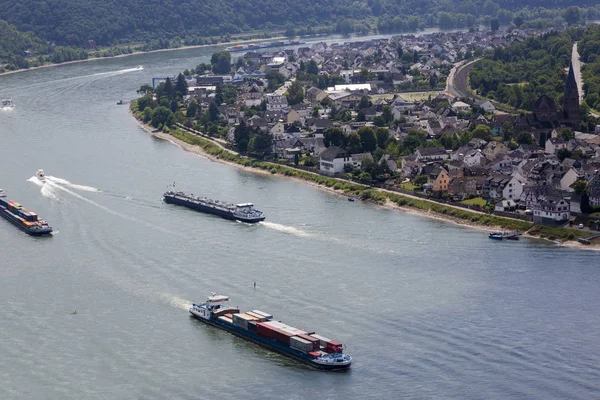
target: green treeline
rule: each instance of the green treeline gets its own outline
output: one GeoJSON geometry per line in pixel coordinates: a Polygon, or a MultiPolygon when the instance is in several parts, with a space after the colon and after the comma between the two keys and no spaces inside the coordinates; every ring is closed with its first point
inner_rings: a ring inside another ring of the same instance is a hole
{"type": "Polygon", "coordinates": [[[536,99],[545,94],[551,97],[559,104],[565,89],[566,69],[570,64],[573,42],[581,34],[581,30],[569,29],[560,33],[553,33],[540,37],[531,37],[520,43],[515,43],[504,49],[497,49],[486,54],[485,58],[475,64],[469,75],[471,87],[481,95],[491,98],[501,103],[507,104],[517,109],[530,110],[536,99]]]}
{"type": "Polygon", "coordinates": [[[137,42],[148,43],[155,41],[151,48],[164,47],[159,41],[176,39],[189,44],[199,43],[199,39],[253,31],[270,31],[281,29],[287,34],[310,33],[316,27],[327,25],[343,33],[372,31],[393,32],[412,31],[428,26],[440,26],[444,28],[468,27],[478,23],[488,23],[490,18],[497,18],[501,24],[514,23],[518,26],[525,23],[542,20],[542,24],[571,23],[599,18],[600,8],[595,0],[495,0],[300,0],[292,2],[280,0],[265,0],[225,2],[202,0],[43,0],[0,0],[0,17],[23,31],[30,31],[47,40],[54,41],[60,45],[81,46],[89,39],[103,46],[137,42]],[[576,5],[583,8],[574,7],[567,15],[562,8],[576,5]]]}
{"type": "Polygon", "coordinates": [[[600,26],[596,25],[592,25],[586,28],[578,48],[582,61],[586,63],[583,67],[582,75],[584,83],[583,88],[585,97],[584,98],[585,103],[590,107],[596,110],[600,110],[600,26]]]}
{"type": "Polygon", "coordinates": [[[47,51],[47,47],[46,42],[33,34],[20,32],[13,26],[4,21],[0,20],[0,64],[8,64],[11,69],[28,68],[31,64],[26,58],[27,54],[26,51],[47,51]]]}

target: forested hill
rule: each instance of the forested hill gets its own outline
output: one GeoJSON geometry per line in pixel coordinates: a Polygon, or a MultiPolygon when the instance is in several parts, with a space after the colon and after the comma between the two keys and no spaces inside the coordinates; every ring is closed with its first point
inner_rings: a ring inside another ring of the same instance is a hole
{"type": "Polygon", "coordinates": [[[584,17],[595,18],[598,10],[597,0],[487,0],[238,0],[224,1],[208,0],[0,0],[0,18],[14,25],[21,31],[31,31],[43,38],[64,45],[82,46],[90,38],[100,45],[115,44],[119,40],[145,42],[161,39],[172,39],[178,36],[186,42],[192,42],[195,36],[217,36],[257,30],[290,29],[302,29],[329,24],[336,24],[339,31],[366,30],[377,28],[381,31],[392,30],[399,32],[427,26],[460,27],[469,26],[485,17],[496,16],[504,23],[510,22],[515,11],[528,7],[525,16],[530,19],[543,17],[551,20],[559,14],[553,13],[552,9],[571,6],[590,7],[597,6],[584,17]]]}
{"type": "Polygon", "coordinates": [[[10,25],[4,21],[0,20],[0,65],[4,62],[11,62],[18,68],[26,68],[29,66],[24,57],[26,51],[42,52],[46,52],[47,48],[46,42],[33,34],[20,32],[15,27],[10,25]]]}

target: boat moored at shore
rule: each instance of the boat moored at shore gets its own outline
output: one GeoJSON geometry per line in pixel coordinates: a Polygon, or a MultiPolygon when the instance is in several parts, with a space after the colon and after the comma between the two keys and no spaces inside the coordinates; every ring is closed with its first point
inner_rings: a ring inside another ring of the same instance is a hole
{"type": "Polygon", "coordinates": [[[255,309],[241,314],[239,308],[228,306],[229,297],[212,293],[204,303],[191,305],[189,311],[195,318],[207,324],[224,330],[266,348],[321,370],[341,370],[348,369],[352,363],[352,359],[349,355],[344,353],[344,346],[339,342],[328,339],[313,332],[308,332],[282,323],[274,320],[272,315],[255,309]]]}
{"type": "Polygon", "coordinates": [[[265,220],[264,214],[259,210],[255,209],[253,203],[241,203],[236,205],[222,202],[203,197],[199,197],[174,190],[174,184],[171,189],[164,193],[163,198],[166,203],[180,205],[201,212],[217,215],[226,219],[239,221],[249,223],[256,223],[265,220]]]}
{"type": "Polygon", "coordinates": [[[518,232],[491,232],[488,237],[491,239],[496,240],[519,240],[519,238],[521,234],[518,232]]]}
{"type": "Polygon", "coordinates": [[[37,214],[25,209],[17,202],[8,199],[4,191],[0,188],[0,215],[2,217],[28,234],[34,236],[42,236],[52,234],[52,229],[45,220],[39,220],[37,214]]]}

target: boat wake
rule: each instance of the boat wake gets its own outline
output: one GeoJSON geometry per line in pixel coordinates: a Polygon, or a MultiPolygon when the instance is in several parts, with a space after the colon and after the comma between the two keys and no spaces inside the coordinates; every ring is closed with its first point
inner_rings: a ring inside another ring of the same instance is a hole
{"type": "Polygon", "coordinates": [[[161,299],[162,300],[170,306],[171,306],[177,309],[181,309],[186,311],[189,310],[190,306],[191,306],[192,302],[171,294],[165,293],[160,293],[159,295],[161,299]]]}
{"type": "Polygon", "coordinates": [[[266,221],[262,221],[260,224],[270,229],[300,237],[315,237],[316,235],[310,233],[300,229],[293,227],[266,221]]]}
{"type": "Polygon", "coordinates": [[[40,192],[41,192],[42,196],[48,198],[55,200],[59,199],[58,198],[52,189],[51,185],[47,185],[42,181],[37,178],[37,176],[31,176],[27,181],[33,183],[41,188],[40,192]]]}
{"type": "Polygon", "coordinates": [[[46,179],[54,183],[56,183],[64,186],[83,191],[94,192],[103,192],[99,189],[94,187],[82,185],[74,184],[67,180],[60,178],[52,176],[46,176],[46,179]]]}

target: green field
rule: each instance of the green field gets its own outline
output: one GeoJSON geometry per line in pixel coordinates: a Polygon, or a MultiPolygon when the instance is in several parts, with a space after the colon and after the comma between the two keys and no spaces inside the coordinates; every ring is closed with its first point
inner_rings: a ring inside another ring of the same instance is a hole
{"type": "Polygon", "coordinates": [[[484,199],[480,197],[462,201],[461,203],[463,204],[475,206],[484,207],[487,205],[487,200],[484,199]]]}

